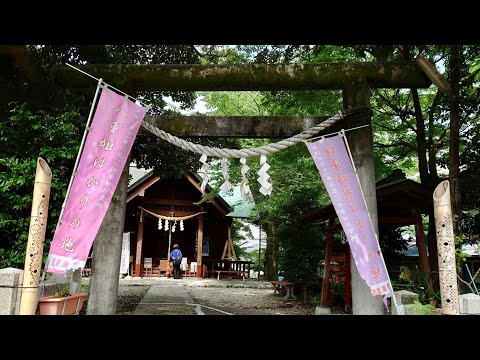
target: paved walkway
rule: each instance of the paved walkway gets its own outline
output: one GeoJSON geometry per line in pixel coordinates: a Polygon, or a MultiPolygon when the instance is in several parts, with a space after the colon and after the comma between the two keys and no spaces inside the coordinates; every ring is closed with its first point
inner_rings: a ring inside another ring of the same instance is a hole
{"type": "Polygon", "coordinates": [[[120,283],[134,285],[152,285],[134,311],[132,315],[223,315],[246,314],[266,314],[261,311],[241,309],[225,309],[215,308],[200,304],[195,304],[192,298],[186,288],[187,285],[194,284],[207,287],[213,286],[218,287],[258,287],[271,286],[271,284],[262,282],[255,281],[256,284],[239,281],[218,281],[215,279],[207,279],[185,278],[178,280],[170,278],[135,278],[127,280],[120,280],[120,283]]]}

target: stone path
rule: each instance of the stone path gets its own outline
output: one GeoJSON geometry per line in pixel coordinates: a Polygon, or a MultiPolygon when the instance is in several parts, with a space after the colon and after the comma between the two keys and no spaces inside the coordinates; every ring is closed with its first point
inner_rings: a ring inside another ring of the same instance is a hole
{"type": "MultiPolygon", "coordinates": [[[[196,279],[184,279],[179,280],[169,279],[162,280],[144,279],[127,282],[136,284],[140,282],[143,284],[150,283],[151,287],[137,306],[132,315],[223,315],[246,314],[267,314],[266,312],[255,310],[251,310],[236,308],[216,308],[201,304],[195,304],[186,287],[191,283],[200,281],[196,279]]],[[[263,287],[268,285],[259,283],[249,285],[244,282],[236,283],[224,282],[219,284],[217,280],[210,281],[208,280],[200,280],[202,286],[210,287],[216,283],[215,285],[221,287],[248,287],[253,286],[263,287]]]]}
{"type": "Polygon", "coordinates": [[[210,307],[198,304],[194,304],[193,300],[186,289],[184,283],[174,283],[164,283],[160,285],[152,285],[133,313],[133,315],[231,315],[230,313],[210,307]]]}

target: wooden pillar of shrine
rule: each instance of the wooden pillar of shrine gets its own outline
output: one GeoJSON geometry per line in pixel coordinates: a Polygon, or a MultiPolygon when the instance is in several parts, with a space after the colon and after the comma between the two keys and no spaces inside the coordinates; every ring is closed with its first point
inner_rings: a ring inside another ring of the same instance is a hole
{"type": "Polygon", "coordinates": [[[198,217],[197,238],[197,268],[196,277],[201,278],[202,276],[202,264],[203,242],[203,231],[204,215],[202,214],[198,217]]]}
{"type": "Polygon", "coordinates": [[[330,273],[332,252],[333,244],[334,230],[333,223],[333,219],[329,219],[329,225],[327,233],[327,237],[326,244],[324,266],[324,273],[322,285],[321,297],[321,301],[320,305],[326,307],[330,307],[331,293],[330,273]]]}
{"type": "Polygon", "coordinates": [[[350,248],[348,243],[347,242],[346,253],[345,278],[345,310],[348,314],[349,313],[352,307],[352,296],[351,275],[351,267],[350,260],[351,262],[350,255],[350,248]]]}
{"type": "Polygon", "coordinates": [[[144,217],[143,214],[143,210],[141,210],[138,226],[137,241],[136,253],[135,266],[135,277],[141,277],[141,259],[142,254],[143,232],[143,221],[144,217]]]}
{"type": "MultiPolygon", "coordinates": [[[[416,245],[418,250],[419,256],[419,263],[421,271],[425,274],[428,274],[430,271],[430,267],[428,259],[426,243],[425,239],[423,223],[420,210],[417,209],[412,211],[415,221],[416,245]]],[[[428,282],[431,289],[433,288],[432,279],[428,276],[428,282]]]]}

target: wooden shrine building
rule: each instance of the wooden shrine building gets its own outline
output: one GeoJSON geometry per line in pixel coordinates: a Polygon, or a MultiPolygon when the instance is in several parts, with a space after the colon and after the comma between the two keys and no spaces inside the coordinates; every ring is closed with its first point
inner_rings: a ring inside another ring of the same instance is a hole
{"type": "MultiPolygon", "coordinates": [[[[178,244],[187,263],[189,272],[198,277],[205,276],[206,267],[201,265],[212,260],[221,259],[224,248],[232,222],[232,217],[227,215],[233,210],[222,197],[218,196],[211,200],[200,205],[195,205],[201,198],[202,192],[200,186],[201,178],[187,171],[180,179],[161,179],[150,172],[137,181],[130,185],[128,189],[125,225],[124,231],[130,233],[130,247],[131,275],[136,277],[143,276],[150,267],[151,275],[158,276],[167,270],[166,265],[169,258],[169,236],[172,251],[174,244],[178,244]],[[175,231],[171,228],[175,221],[169,221],[169,229],[165,231],[165,220],[159,230],[159,218],[151,214],[156,214],[175,218],[199,215],[183,220],[183,232],[181,228],[180,221],[176,221],[175,231]]],[[[206,193],[212,189],[207,185],[206,193]]]]}

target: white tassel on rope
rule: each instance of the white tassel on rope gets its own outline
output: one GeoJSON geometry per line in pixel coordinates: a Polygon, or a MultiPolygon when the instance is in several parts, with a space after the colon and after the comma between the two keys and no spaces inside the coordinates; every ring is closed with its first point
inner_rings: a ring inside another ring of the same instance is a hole
{"type": "Polygon", "coordinates": [[[260,160],[260,165],[262,165],[261,169],[258,172],[259,177],[257,179],[261,186],[259,190],[263,195],[268,196],[266,195],[271,195],[272,189],[272,184],[267,181],[271,178],[270,177],[267,173],[267,172],[270,167],[270,165],[265,161],[267,161],[267,157],[265,155],[261,155],[260,160]]]}
{"type": "Polygon", "coordinates": [[[227,158],[222,158],[221,163],[221,168],[224,179],[225,180],[223,184],[221,185],[220,190],[224,193],[226,194],[227,193],[232,189],[232,185],[229,181],[228,166],[227,158]]]}
{"type": "Polygon", "coordinates": [[[174,232],[175,232],[176,228],[176,221],[175,221],[172,226],[171,231],[174,232]]]}
{"type": "Polygon", "coordinates": [[[164,227],[165,231],[168,231],[169,227],[169,222],[166,218],[165,220],[165,226],[164,227]]]}
{"type": "Polygon", "coordinates": [[[202,164],[200,174],[204,175],[203,176],[201,187],[202,192],[204,192],[209,179],[208,175],[208,171],[210,167],[210,166],[207,162],[207,156],[204,152],[200,158],[199,160],[202,164]]]}
{"type": "Polygon", "coordinates": [[[184,229],[184,225],[183,220],[180,220],[180,231],[183,231],[184,229]]]}
{"type": "Polygon", "coordinates": [[[242,176],[242,180],[240,184],[240,190],[242,198],[246,199],[246,193],[245,188],[248,182],[246,175],[248,171],[250,168],[246,163],[246,158],[242,158],[244,157],[240,158],[240,161],[242,164],[241,172],[242,176]]]}
{"type": "Polygon", "coordinates": [[[162,228],[162,220],[160,219],[158,219],[158,229],[161,230],[162,228]]]}

